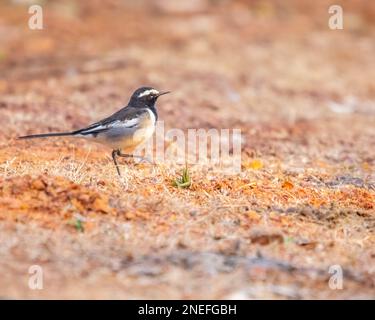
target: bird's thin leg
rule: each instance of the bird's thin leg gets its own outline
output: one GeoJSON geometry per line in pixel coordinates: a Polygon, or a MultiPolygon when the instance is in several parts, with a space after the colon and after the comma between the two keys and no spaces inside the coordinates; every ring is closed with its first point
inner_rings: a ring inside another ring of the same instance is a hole
{"type": "Polygon", "coordinates": [[[112,153],[112,158],[116,167],[118,175],[121,177],[120,168],[119,170],[118,164],[116,158],[116,154],[117,156],[120,151],[118,150],[113,150],[112,153]]]}
{"type": "Polygon", "coordinates": [[[117,151],[117,156],[128,158],[136,158],[146,161],[150,163],[153,163],[150,160],[141,156],[138,156],[130,154],[124,154],[120,152],[122,151],[118,150],[117,151]]]}

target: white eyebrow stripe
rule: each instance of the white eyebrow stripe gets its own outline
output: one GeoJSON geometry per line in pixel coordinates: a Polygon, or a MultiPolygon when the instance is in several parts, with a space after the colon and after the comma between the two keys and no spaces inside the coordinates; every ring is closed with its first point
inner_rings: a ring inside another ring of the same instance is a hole
{"type": "Polygon", "coordinates": [[[154,89],[149,89],[151,90],[146,90],[140,94],[139,93],[138,98],[140,98],[147,95],[152,94],[156,94],[156,95],[160,93],[158,91],[154,89]]]}

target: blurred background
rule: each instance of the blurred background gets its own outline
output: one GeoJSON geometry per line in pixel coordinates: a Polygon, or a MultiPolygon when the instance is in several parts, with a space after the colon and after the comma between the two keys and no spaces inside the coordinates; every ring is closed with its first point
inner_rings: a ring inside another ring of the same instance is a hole
{"type": "Polygon", "coordinates": [[[344,9],[344,30],[331,30],[328,26],[330,1],[212,0],[172,1],[173,0],[139,1],[112,0],[104,1],[52,1],[1,0],[0,33],[1,44],[0,51],[0,91],[3,95],[12,92],[29,93],[36,98],[42,90],[44,99],[54,99],[54,108],[60,100],[66,109],[66,116],[88,115],[96,119],[102,115],[102,98],[108,103],[108,108],[118,102],[125,103],[130,92],[142,84],[149,84],[160,88],[174,91],[174,105],[165,107],[165,117],[183,114],[186,120],[177,127],[210,125],[217,126],[219,120],[224,126],[231,120],[257,122],[272,119],[294,121],[298,119],[311,118],[337,110],[344,112],[352,108],[361,113],[372,112],[368,105],[374,96],[374,28],[375,6],[370,0],[335,1],[344,9]],[[40,4],[43,9],[43,30],[30,30],[28,26],[30,4],[40,4]],[[196,104],[204,116],[196,117],[196,104]],[[341,107],[330,102],[342,103],[341,107]]]}
{"type": "Polygon", "coordinates": [[[0,0],[0,207],[1,297],[130,298],[374,298],[373,276],[375,159],[375,0],[200,0],[178,1],[170,0],[108,1],[0,0]],[[31,133],[77,129],[110,114],[126,103],[131,92],[144,84],[174,92],[159,101],[159,113],[167,128],[240,128],[243,134],[242,173],[234,177],[217,177],[214,173],[192,168],[194,187],[191,191],[175,190],[168,181],[177,174],[172,167],[160,172],[130,166],[127,170],[128,184],[125,191],[117,182],[107,149],[85,143],[73,145],[68,141],[16,142],[15,137],[31,133]],[[27,289],[25,271],[31,263],[44,264],[49,290],[37,292],[27,289]],[[347,290],[328,290],[326,269],[337,263],[348,269],[347,290]],[[39,4],[43,10],[43,30],[30,30],[30,4],[39,4]],[[340,5],[343,10],[343,30],[329,29],[330,5],[340,5]],[[85,224],[85,231],[75,222],[75,228],[69,224],[76,211],[85,216],[89,211],[91,220],[85,224]]]}

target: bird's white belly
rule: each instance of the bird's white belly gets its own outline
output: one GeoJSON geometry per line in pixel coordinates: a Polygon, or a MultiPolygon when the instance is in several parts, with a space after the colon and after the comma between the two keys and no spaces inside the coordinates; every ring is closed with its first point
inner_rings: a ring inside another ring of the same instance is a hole
{"type": "Polygon", "coordinates": [[[138,146],[142,144],[152,137],[153,134],[155,130],[155,126],[153,125],[148,127],[144,128],[137,129],[134,133],[132,137],[125,137],[119,141],[116,145],[117,148],[128,152],[132,151],[138,146]]]}
{"type": "Polygon", "coordinates": [[[147,116],[144,116],[140,122],[139,126],[132,128],[121,128],[121,126],[115,129],[108,132],[102,136],[101,142],[112,147],[114,149],[119,149],[126,153],[130,153],[136,148],[151,138],[155,130],[155,117],[152,111],[148,110],[149,112],[147,116]]]}

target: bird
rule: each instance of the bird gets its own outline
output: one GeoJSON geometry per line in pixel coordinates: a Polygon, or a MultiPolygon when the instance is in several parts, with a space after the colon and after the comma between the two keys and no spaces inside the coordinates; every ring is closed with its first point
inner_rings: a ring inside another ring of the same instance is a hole
{"type": "Polygon", "coordinates": [[[136,158],[132,153],[139,145],[145,142],[153,135],[158,117],[156,106],[157,99],[161,96],[170,93],[170,91],[160,92],[152,87],[145,86],[137,89],[131,96],[126,106],[109,116],[84,128],[73,131],[35,134],[17,137],[22,140],[27,139],[54,137],[61,137],[70,136],[89,139],[103,144],[112,148],[112,158],[119,176],[121,177],[121,173],[117,161],[117,157],[125,157],[136,158]]]}

